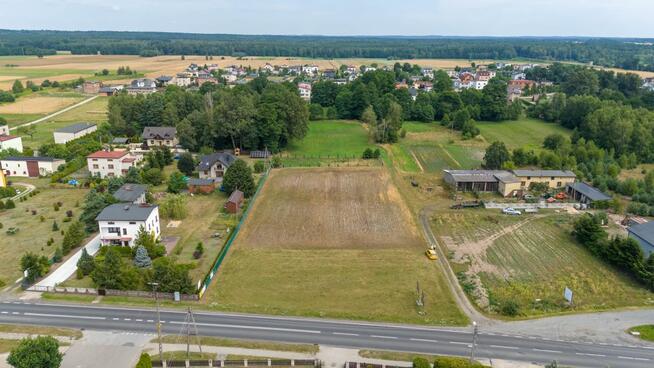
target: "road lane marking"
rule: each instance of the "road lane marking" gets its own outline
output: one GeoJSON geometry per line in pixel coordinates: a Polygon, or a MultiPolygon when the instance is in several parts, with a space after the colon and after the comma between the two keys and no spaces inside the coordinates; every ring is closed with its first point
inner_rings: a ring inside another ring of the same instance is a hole
{"type": "Polygon", "coordinates": [[[112,318],[112,320],[116,321],[120,320],[120,318],[112,318]]]}
{"type": "Polygon", "coordinates": [[[469,343],[465,342],[454,342],[451,341],[448,343],[453,344],[464,345],[468,345],[469,347],[469,343]]]}
{"type": "Polygon", "coordinates": [[[14,315],[18,315],[21,313],[17,312],[13,312],[10,314],[14,315]]]}
{"type": "Polygon", "coordinates": [[[630,357],[622,356],[618,356],[619,359],[633,360],[644,361],[648,361],[651,359],[645,358],[630,357]]]}
{"type": "Polygon", "coordinates": [[[432,343],[436,343],[439,341],[435,340],[425,339],[414,338],[410,338],[411,341],[428,342],[432,343]]]}
{"type": "MultiPolygon", "coordinates": [[[[255,326],[235,325],[221,324],[199,323],[194,324],[198,326],[213,327],[228,328],[241,329],[264,330],[287,332],[306,333],[319,334],[322,332],[318,330],[305,330],[299,329],[281,328],[269,327],[255,326]]],[[[179,324],[183,325],[188,323],[185,322],[171,321],[168,323],[175,324],[179,324]]]]}
{"type": "Polygon", "coordinates": [[[397,339],[397,337],[392,336],[376,335],[369,335],[374,338],[389,339],[397,339]]]}
{"type": "Polygon", "coordinates": [[[141,319],[135,319],[136,322],[143,322],[143,320],[141,319]]]}
{"type": "Polygon", "coordinates": [[[4,311],[0,312],[0,313],[5,314],[9,314],[9,312],[5,311],[4,311]]]}
{"type": "Polygon", "coordinates": [[[510,346],[496,345],[491,345],[489,346],[494,348],[509,349],[520,349],[517,347],[510,346]]]}
{"type": "Polygon", "coordinates": [[[585,353],[576,353],[576,355],[586,356],[601,357],[606,357],[606,355],[601,354],[585,353]]]}
{"type": "Polygon", "coordinates": [[[131,319],[129,318],[124,318],[125,321],[131,321],[131,319]]]}
{"type": "Polygon", "coordinates": [[[333,332],[334,335],[352,336],[359,336],[358,334],[352,333],[345,333],[337,332],[333,332]]]}
{"type": "Polygon", "coordinates": [[[562,353],[562,351],[553,350],[541,349],[533,348],[532,350],[534,351],[550,353],[562,353]]]}
{"type": "Polygon", "coordinates": [[[149,323],[153,323],[154,321],[150,319],[146,321],[149,323]]]}
{"type": "Polygon", "coordinates": [[[76,316],[66,315],[52,314],[30,313],[25,313],[25,316],[48,317],[59,318],[84,319],[101,320],[106,320],[106,317],[83,316],[76,316]]]}

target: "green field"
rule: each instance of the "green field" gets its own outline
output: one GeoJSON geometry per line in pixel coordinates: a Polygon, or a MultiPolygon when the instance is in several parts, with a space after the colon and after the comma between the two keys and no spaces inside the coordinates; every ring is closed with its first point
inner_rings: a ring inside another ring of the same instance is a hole
{"type": "Polygon", "coordinates": [[[367,132],[360,123],[353,121],[322,121],[318,122],[310,122],[308,132],[305,138],[300,141],[293,141],[288,147],[287,152],[292,155],[309,156],[336,156],[336,155],[359,158],[366,148],[374,149],[375,145],[369,140],[367,132]]]}
{"type": "Polygon", "coordinates": [[[60,229],[65,230],[69,224],[63,222],[67,210],[72,210],[74,216],[78,216],[82,208],[74,206],[82,201],[88,190],[78,189],[53,189],[48,186],[49,181],[45,179],[16,178],[12,179],[16,183],[24,182],[35,184],[41,192],[33,197],[29,197],[26,202],[16,202],[16,208],[9,210],[0,210],[0,222],[3,226],[0,235],[0,257],[3,261],[0,265],[0,279],[3,283],[10,284],[22,276],[19,265],[20,258],[25,252],[30,251],[50,257],[54,254],[55,248],[61,245],[63,235],[58,231],[52,231],[53,221],[57,221],[60,229]],[[16,235],[8,235],[4,232],[11,227],[20,228],[16,235]],[[63,205],[58,211],[54,211],[53,204],[61,201],[63,205]],[[50,246],[45,245],[50,238],[54,238],[55,244],[50,246]],[[32,215],[32,210],[36,210],[36,215],[32,215]],[[39,220],[42,215],[45,221],[39,220]]]}
{"type": "Polygon", "coordinates": [[[0,116],[6,120],[9,127],[13,127],[19,125],[33,121],[43,117],[46,114],[0,114],[0,116]]]}
{"type": "Polygon", "coordinates": [[[460,212],[444,211],[435,216],[432,225],[442,245],[455,249],[452,260],[457,270],[474,270],[480,277],[483,287],[488,291],[491,310],[494,314],[505,302],[513,301],[519,304],[520,318],[567,312],[592,311],[631,306],[648,306],[654,304],[654,294],[625,275],[604,264],[579,245],[570,234],[573,216],[550,213],[536,215],[511,217],[498,214],[499,210],[471,210],[460,212]],[[568,306],[562,298],[564,287],[572,288],[574,295],[574,306],[568,306]]]}
{"type": "Polygon", "coordinates": [[[565,136],[570,136],[572,131],[554,123],[548,123],[541,120],[526,118],[521,118],[520,120],[514,121],[490,122],[478,122],[477,125],[481,132],[481,134],[488,143],[495,141],[503,141],[509,149],[524,147],[538,150],[542,145],[544,138],[550,134],[559,133],[565,136]]]}
{"type": "Polygon", "coordinates": [[[0,76],[15,76],[27,78],[41,78],[57,76],[62,75],[74,74],[87,75],[92,74],[89,70],[67,69],[60,69],[38,68],[28,68],[12,67],[0,66],[0,76]]]}

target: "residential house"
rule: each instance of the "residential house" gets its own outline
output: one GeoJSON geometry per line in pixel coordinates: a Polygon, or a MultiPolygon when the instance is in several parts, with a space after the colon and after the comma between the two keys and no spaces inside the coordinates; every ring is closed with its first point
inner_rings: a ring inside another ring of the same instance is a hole
{"type": "Polygon", "coordinates": [[[19,157],[13,156],[0,159],[0,167],[4,172],[7,177],[15,176],[22,177],[33,177],[46,176],[56,172],[59,168],[65,164],[66,160],[48,157],[19,157]]]}
{"type": "Polygon", "coordinates": [[[104,96],[113,96],[115,95],[122,90],[123,90],[124,86],[120,85],[107,85],[109,86],[104,86],[99,89],[98,94],[104,96]]]}
{"type": "Polygon", "coordinates": [[[433,83],[429,81],[419,81],[417,84],[419,90],[426,92],[431,92],[433,89],[433,83]]]}
{"type": "Polygon", "coordinates": [[[216,181],[212,179],[194,178],[190,178],[188,182],[188,187],[189,193],[195,194],[198,193],[207,194],[211,193],[216,190],[216,181]]]}
{"type": "Polygon", "coordinates": [[[128,144],[130,143],[130,139],[126,137],[117,137],[112,140],[112,144],[115,145],[123,146],[128,144]]]}
{"type": "Polygon", "coordinates": [[[536,183],[546,183],[549,189],[562,189],[569,185],[574,183],[576,179],[576,175],[570,171],[554,170],[515,170],[511,171],[503,170],[444,170],[444,181],[456,190],[466,192],[498,192],[505,197],[512,196],[527,191],[536,183]]]}
{"type": "Polygon", "coordinates": [[[311,99],[312,85],[308,83],[298,83],[298,90],[300,94],[300,97],[305,100],[308,101],[311,99]]]}
{"type": "Polygon", "coordinates": [[[650,91],[654,91],[654,77],[650,77],[648,78],[644,78],[642,87],[650,91]]]}
{"type": "Polygon", "coordinates": [[[232,192],[224,206],[225,210],[229,213],[233,214],[238,212],[242,206],[244,202],[244,193],[238,190],[234,190],[236,191],[232,192]]]}
{"type": "Polygon", "coordinates": [[[529,189],[534,183],[546,183],[550,189],[564,189],[567,185],[575,183],[576,179],[576,175],[574,172],[567,170],[524,170],[517,169],[511,171],[520,181],[520,185],[521,189],[529,189]]]}
{"type": "Polygon", "coordinates": [[[328,79],[335,79],[337,75],[337,71],[334,69],[325,69],[322,73],[323,78],[328,79]]]}
{"type": "Polygon", "coordinates": [[[145,127],[142,136],[143,140],[147,145],[149,147],[166,146],[172,148],[176,147],[179,143],[178,139],[176,135],[176,127],[145,127]]]}
{"type": "Polygon", "coordinates": [[[236,75],[232,74],[226,74],[221,77],[225,80],[225,83],[230,84],[234,83],[236,82],[238,78],[236,75]]]}
{"type": "Polygon", "coordinates": [[[179,86],[180,87],[187,87],[191,85],[192,81],[192,74],[188,72],[183,72],[181,73],[177,73],[174,81],[175,85],[179,86]]]}
{"type": "Polygon", "coordinates": [[[269,63],[266,63],[265,65],[261,67],[261,71],[262,70],[266,72],[271,73],[276,70],[275,69],[274,66],[269,63]]]}
{"type": "Polygon", "coordinates": [[[22,138],[18,136],[10,135],[0,134],[0,151],[10,149],[14,149],[19,152],[23,152],[22,138]]]}
{"type": "Polygon", "coordinates": [[[348,82],[348,80],[343,78],[339,79],[334,79],[333,82],[338,85],[346,85],[348,82]]]}
{"type": "Polygon", "coordinates": [[[94,80],[90,80],[92,81],[84,81],[82,85],[82,92],[86,94],[98,94],[100,89],[102,86],[102,82],[94,80]]]}
{"type": "Polygon", "coordinates": [[[628,233],[628,237],[633,239],[637,241],[641,248],[646,259],[654,252],[654,222],[645,222],[645,223],[634,225],[627,228],[628,233]]]}
{"type": "Polygon", "coordinates": [[[121,177],[125,175],[131,167],[136,167],[137,162],[137,158],[128,151],[107,151],[101,150],[87,156],[87,167],[92,176],[97,176],[101,178],[114,177],[121,177]]]}
{"type": "Polygon", "coordinates": [[[227,152],[219,152],[208,155],[202,156],[197,168],[200,179],[210,179],[215,180],[223,177],[225,172],[236,160],[235,156],[227,152]]]}
{"type": "Polygon", "coordinates": [[[378,69],[376,67],[368,66],[363,66],[362,71],[364,73],[375,71],[378,69]]]}
{"type": "Polygon", "coordinates": [[[113,195],[115,199],[122,203],[143,204],[147,202],[146,200],[147,186],[145,185],[128,183],[121,186],[113,195]]]}
{"type": "Polygon", "coordinates": [[[476,78],[477,80],[484,81],[488,82],[488,81],[496,76],[496,72],[494,71],[486,70],[488,71],[481,71],[477,73],[476,78]]]}
{"type": "Polygon", "coordinates": [[[410,87],[408,90],[409,94],[413,101],[415,101],[417,98],[418,90],[414,87],[410,87]]]}
{"type": "Polygon", "coordinates": [[[572,199],[581,203],[590,205],[596,201],[608,201],[612,199],[610,196],[602,192],[598,189],[591,186],[583,182],[577,182],[566,185],[566,191],[570,197],[572,199]]]}
{"type": "Polygon", "coordinates": [[[511,101],[513,101],[520,97],[525,89],[530,88],[536,84],[534,81],[521,79],[522,80],[512,80],[508,81],[507,88],[507,98],[511,101]]]}
{"type": "Polygon", "coordinates": [[[527,79],[526,77],[526,73],[522,72],[513,72],[512,75],[511,80],[523,80],[527,79]]]}
{"type": "Polygon", "coordinates": [[[79,138],[92,133],[97,130],[97,125],[92,123],[83,122],[79,123],[60,128],[54,131],[54,142],[57,144],[65,144],[68,142],[79,138]]]}
{"type": "Polygon", "coordinates": [[[428,68],[422,68],[421,71],[422,76],[427,78],[432,79],[434,78],[434,73],[433,68],[432,68],[426,67],[428,68]]]}
{"type": "Polygon", "coordinates": [[[163,75],[156,78],[156,83],[158,87],[164,87],[168,85],[173,81],[173,77],[171,76],[167,76],[163,75]]]}
{"type": "Polygon", "coordinates": [[[348,65],[346,69],[346,72],[349,74],[356,74],[360,71],[359,70],[355,65],[348,65]]]}
{"type": "Polygon", "coordinates": [[[206,83],[218,84],[218,80],[216,78],[209,74],[208,76],[199,76],[196,78],[196,82],[198,86],[202,86],[205,82],[206,83]]]}
{"type": "Polygon", "coordinates": [[[100,241],[102,245],[112,245],[133,247],[139,231],[142,228],[149,233],[153,234],[157,240],[160,236],[160,223],[158,206],[154,205],[140,204],[129,204],[119,203],[110,205],[103,209],[96,218],[100,233],[100,241]]]}
{"type": "Polygon", "coordinates": [[[130,85],[125,88],[130,95],[147,94],[155,93],[157,90],[157,88],[155,80],[147,78],[139,78],[141,79],[136,79],[131,82],[130,85]]]}
{"type": "Polygon", "coordinates": [[[472,83],[471,89],[472,88],[474,88],[478,90],[483,90],[488,83],[488,80],[481,80],[475,79],[472,83]]]}
{"type": "Polygon", "coordinates": [[[303,65],[301,71],[302,69],[302,73],[312,76],[313,76],[317,74],[319,70],[319,67],[316,65],[303,65]]]}
{"type": "Polygon", "coordinates": [[[8,135],[10,134],[10,130],[8,126],[8,125],[0,125],[0,135],[8,135]]]}

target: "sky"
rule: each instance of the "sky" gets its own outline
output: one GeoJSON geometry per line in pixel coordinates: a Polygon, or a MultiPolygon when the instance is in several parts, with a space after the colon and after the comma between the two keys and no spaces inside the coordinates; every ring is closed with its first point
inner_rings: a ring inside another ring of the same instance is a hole
{"type": "Polygon", "coordinates": [[[140,0],[0,0],[0,29],[98,30],[187,32],[200,33],[317,35],[441,35],[474,36],[590,36],[623,37],[654,37],[654,29],[650,17],[654,10],[654,0],[402,0],[140,0]]]}

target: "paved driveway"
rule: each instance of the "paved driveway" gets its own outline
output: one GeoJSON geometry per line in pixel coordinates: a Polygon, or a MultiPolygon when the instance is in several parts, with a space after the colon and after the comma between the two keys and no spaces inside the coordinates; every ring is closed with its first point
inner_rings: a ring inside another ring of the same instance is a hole
{"type": "Polygon", "coordinates": [[[82,254],[82,249],[86,249],[89,255],[94,255],[100,248],[100,235],[98,234],[85,245],[84,248],[81,248],[49,275],[34,286],[41,287],[45,286],[48,287],[53,287],[65,281],[75,273],[77,269],[77,264],[82,254]]]}

